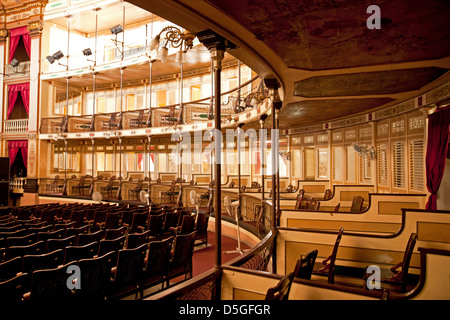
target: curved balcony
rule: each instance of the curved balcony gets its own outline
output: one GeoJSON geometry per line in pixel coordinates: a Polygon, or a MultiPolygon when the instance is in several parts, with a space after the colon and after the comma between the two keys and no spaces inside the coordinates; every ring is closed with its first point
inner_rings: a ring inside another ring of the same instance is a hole
{"type": "MultiPolygon", "coordinates": [[[[83,116],[65,116],[46,118],[41,118],[40,131],[40,139],[54,139],[63,134],[66,139],[99,138],[108,138],[115,135],[126,136],[168,134],[176,128],[189,131],[213,129],[212,100],[210,97],[199,100],[185,103],[162,107],[120,112],[98,114],[83,116]]],[[[255,82],[260,77],[255,77],[238,87],[223,93],[222,97],[226,96],[226,104],[222,104],[222,125],[226,126],[254,120],[260,115],[266,113],[270,106],[270,99],[265,92],[257,91],[251,93],[244,97],[239,98],[238,90],[255,82]],[[258,95],[258,106],[251,105],[251,99],[258,95]]]]}

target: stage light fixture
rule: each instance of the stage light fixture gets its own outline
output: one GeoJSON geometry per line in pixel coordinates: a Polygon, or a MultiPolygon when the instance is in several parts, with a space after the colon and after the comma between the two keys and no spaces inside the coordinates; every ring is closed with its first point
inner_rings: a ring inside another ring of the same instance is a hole
{"type": "Polygon", "coordinates": [[[120,24],[115,26],[111,28],[110,29],[111,33],[115,35],[119,34],[119,33],[123,32],[123,28],[120,24]]]}

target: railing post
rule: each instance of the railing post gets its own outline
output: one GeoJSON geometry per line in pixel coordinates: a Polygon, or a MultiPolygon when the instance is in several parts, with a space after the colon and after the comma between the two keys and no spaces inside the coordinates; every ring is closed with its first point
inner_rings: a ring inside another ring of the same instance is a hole
{"type": "MultiPolygon", "coordinates": [[[[276,200],[279,199],[279,193],[277,177],[278,172],[279,168],[278,163],[278,144],[275,140],[278,136],[277,131],[277,115],[278,111],[281,107],[281,102],[278,97],[278,93],[277,90],[279,86],[277,79],[273,78],[271,79],[265,79],[264,81],[266,86],[269,90],[269,95],[273,97],[272,107],[271,111],[272,121],[272,132],[271,136],[272,144],[272,209],[272,231],[276,233],[278,222],[279,207],[278,209],[279,202],[276,200]]],[[[273,273],[277,273],[276,262],[276,244],[273,248],[272,271],[273,273]]]]}
{"type": "Polygon", "coordinates": [[[215,217],[215,237],[216,247],[215,268],[220,270],[222,258],[221,235],[221,162],[221,98],[221,77],[222,61],[224,57],[225,50],[234,46],[221,36],[210,30],[198,32],[197,37],[201,43],[205,45],[211,53],[212,65],[214,72],[214,91],[215,101],[214,106],[215,112],[214,116],[216,136],[215,137],[215,187],[214,193],[215,193],[214,203],[215,217]]]}

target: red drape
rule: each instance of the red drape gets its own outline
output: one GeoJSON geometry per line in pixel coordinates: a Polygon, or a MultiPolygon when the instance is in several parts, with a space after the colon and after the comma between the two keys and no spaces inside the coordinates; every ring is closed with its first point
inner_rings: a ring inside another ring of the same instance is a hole
{"type": "Polygon", "coordinates": [[[8,86],[8,108],[7,119],[9,119],[11,113],[14,107],[19,92],[21,92],[21,96],[24,104],[24,108],[28,114],[29,112],[30,88],[29,83],[22,83],[20,84],[12,84],[8,86]]]}
{"type": "Polygon", "coordinates": [[[445,168],[445,163],[448,146],[449,137],[450,115],[450,107],[439,109],[428,117],[428,135],[426,159],[425,158],[426,168],[427,189],[430,193],[430,196],[426,205],[426,210],[437,210],[437,193],[441,183],[445,168]]]}
{"type": "Polygon", "coordinates": [[[8,141],[8,145],[10,161],[11,168],[13,164],[19,151],[20,148],[21,150],[22,156],[24,163],[24,164],[27,169],[27,165],[28,145],[28,140],[16,140],[12,141],[8,141]]]}
{"type": "Polygon", "coordinates": [[[13,61],[15,51],[19,42],[21,36],[26,50],[29,57],[31,57],[31,39],[28,33],[27,27],[25,26],[9,30],[10,34],[10,43],[9,62],[13,61]]]}

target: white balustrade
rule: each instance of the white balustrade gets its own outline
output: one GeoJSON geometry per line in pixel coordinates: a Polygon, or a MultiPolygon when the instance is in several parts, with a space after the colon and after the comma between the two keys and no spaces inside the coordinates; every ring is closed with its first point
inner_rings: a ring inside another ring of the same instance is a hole
{"type": "Polygon", "coordinates": [[[4,133],[26,133],[28,130],[28,119],[15,119],[11,120],[4,120],[4,133]]]}
{"type": "Polygon", "coordinates": [[[10,188],[11,192],[18,193],[23,193],[26,182],[27,177],[23,177],[21,178],[11,178],[10,183],[10,188]]]}

